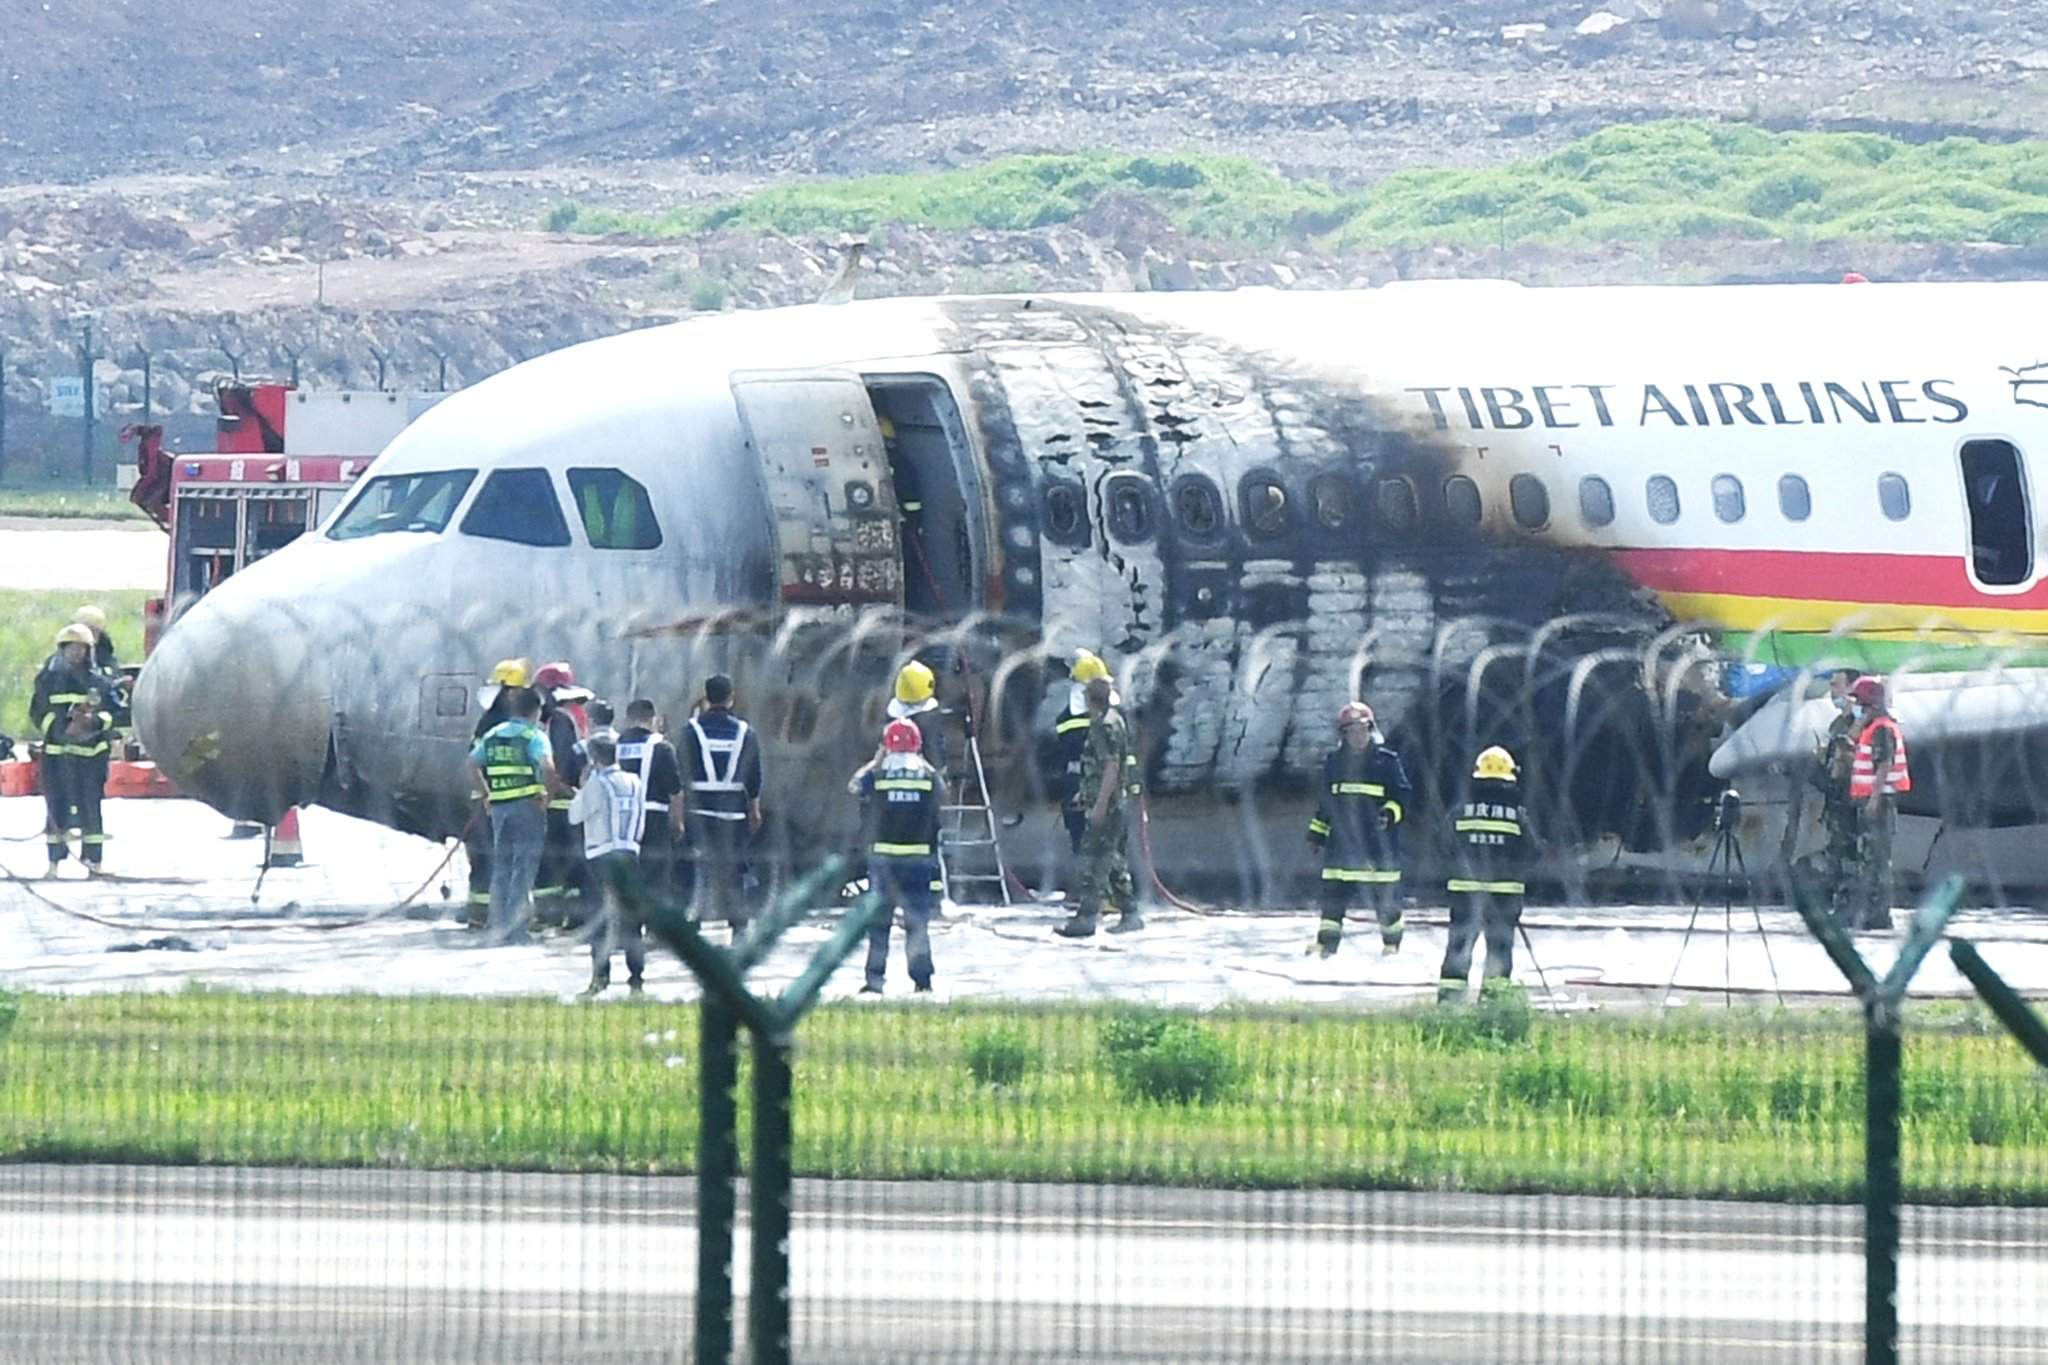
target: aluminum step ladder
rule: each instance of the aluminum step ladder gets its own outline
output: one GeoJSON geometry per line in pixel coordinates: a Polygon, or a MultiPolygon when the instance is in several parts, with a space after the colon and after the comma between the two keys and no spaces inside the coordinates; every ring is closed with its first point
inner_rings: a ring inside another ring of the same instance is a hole
{"type": "Polygon", "coordinates": [[[989,793],[978,740],[970,724],[965,731],[966,764],[952,793],[958,799],[942,805],[938,857],[946,898],[957,904],[971,903],[1013,905],[1009,876],[998,834],[998,824],[989,793]],[[995,887],[996,898],[967,896],[966,889],[995,887]],[[969,871],[963,867],[976,864],[983,870],[969,871]]]}

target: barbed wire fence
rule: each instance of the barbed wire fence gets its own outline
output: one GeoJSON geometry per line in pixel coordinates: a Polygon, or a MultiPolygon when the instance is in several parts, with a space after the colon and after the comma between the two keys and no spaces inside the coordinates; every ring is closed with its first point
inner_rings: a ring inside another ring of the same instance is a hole
{"type": "MultiPolygon", "coordinates": [[[[218,1358],[232,1341],[352,1333],[362,1358],[680,1358],[699,1343],[700,1152],[752,1136],[751,1105],[703,1108],[697,981],[659,950],[646,1003],[568,1007],[588,950],[574,932],[527,949],[470,947],[459,927],[466,755],[485,673],[498,657],[565,658],[602,698],[654,698],[675,732],[711,671],[728,672],[766,745],[769,821],[754,854],[764,905],[861,841],[846,776],[874,750],[895,672],[912,657],[934,664],[958,761],[970,721],[989,774],[1014,903],[949,905],[933,933],[940,1003],[856,1002],[857,968],[842,968],[791,1037],[791,1350],[802,1359],[1845,1360],[1866,1353],[1870,1102],[1862,1009],[1796,909],[1823,891],[1825,833],[1808,782],[1828,665],[1856,657],[1853,628],[1751,696],[1730,696],[1728,663],[1698,628],[1601,613],[1528,624],[1468,618],[1418,641],[1388,627],[1353,640],[1338,663],[1302,623],[1178,633],[1122,650],[1094,624],[1040,632],[996,617],[936,624],[888,612],[575,613],[542,609],[509,625],[453,599],[443,611],[366,601],[212,610],[172,629],[139,705],[155,756],[195,793],[246,819],[307,804],[310,866],[255,881],[258,851],[228,852],[221,816],[178,803],[110,802],[110,862],[130,883],[41,882],[41,803],[3,800],[11,1031],[0,1045],[0,1190],[20,1230],[0,1259],[0,1302],[27,1357],[218,1358]],[[1146,775],[1130,853],[1150,903],[1144,932],[1068,945],[1053,938],[1075,872],[1039,742],[1069,698],[1068,659],[1082,645],[1110,657],[1146,775]],[[1381,958],[1368,916],[1332,960],[1311,956],[1317,863],[1302,841],[1339,699],[1372,699],[1418,790],[1402,844],[1408,940],[1381,958]],[[1540,843],[1514,979],[1458,1008],[1435,1005],[1454,859],[1447,823],[1480,748],[1512,749],[1540,843]],[[1738,772],[1735,808],[1712,760],[1731,745],[1767,760],[1738,772]],[[1713,859],[1724,831],[1744,853],[1740,877],[1713,859]]],[[[2048,1359],[2039,1290],[2048,1248],[2048,1094],[2039,1068],[1940,952],[1900,1008],[1898,1359],[2048,1359]]],[[[2031,839],[2008,819],[2038,794],[2024,725],[2035,691],[2019,646],[1949,639],[1891,670],[1932,814],[1908,818],[1902,903],[1966,870],[1963,907],[1943,930],[2027,992],[2048,983],[2048,929],[2032,916],[2031,839]]],[[[856,903],[816,890],[750,974],[757,991],[789,988],[856,903]]],[[[735,1304],[753,1304],[751,1215],[737,1220],[735,1304]]],[[[1875,970],[1908,941],[1903,907],[1894,932],[1855,940],[1875,970]]],[[[778,1359],[738,1313],[737,1342],[756,1359],[778,1359]]]]}

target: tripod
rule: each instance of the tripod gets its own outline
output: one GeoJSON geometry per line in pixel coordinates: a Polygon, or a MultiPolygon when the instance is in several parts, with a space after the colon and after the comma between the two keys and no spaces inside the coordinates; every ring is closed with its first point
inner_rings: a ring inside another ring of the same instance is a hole
{"type": "Polygon", "coordinates": [[[1696,891],[1680,949],[1659,1008],[1667,1007],[1680,967],[1701,912],[1707,882],[1714,878],[1719,865],[1724,917],[1724,1006],[1732,1005],[1732,878],[1741,877],[1771,975],[1773,988],[1781,1008],[1785,1003],[1754,885],[1750,882],[1738,832],[1741,810],[1740,793],[1730,788],[1717,799],[1715,818],[1716,839],[1704,869],[1702,881],[1696,891]]]}

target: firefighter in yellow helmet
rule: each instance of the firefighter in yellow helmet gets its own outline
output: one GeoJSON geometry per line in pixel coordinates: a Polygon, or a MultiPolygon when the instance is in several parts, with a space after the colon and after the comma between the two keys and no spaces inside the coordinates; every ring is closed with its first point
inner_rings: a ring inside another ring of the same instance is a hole
{"type": "Polygon", "coordinates": [[[939,702],[936,697],[937,679],[933,669],[921,660],[912,659],[899,670],[894,687],[894,694],[886,709],[888,720],[907,720],[916,725],[922,738],[922,757],[935,769],[943,773],[946,766],[946,745],[939,702]]]}
{"type": "Polygon", "coordinates": [[[1090,681],[1112,677],[1106,663],[1093,652],[1084,649],[1076,651],[1069,673],[1070,687],[1066,707],[1055,717],[1043,749],[1042,769],[1048,790],[1058,803],[1072,852],[1078,855],[1087,829],[1088,813],[1080,798],[1081,776],[1089,741],[1091,719],[1085,692],[1090,681]]]}
{"type": "Polygon", "coordinates": [[[1506,980],[1512,975],[1514,942],[1524,902],[1524,876],[1533,852],[1515,759],[1507,749],[1493,745],[1477,755],[1465,799],[1454,807],[1452,817],[1453,872],[1448,881],[1450,924],[1446,954],[1440,974],[1439,1001],[1445,1003],[1461,1002],[1465,996],[1475,941],[1483,934],[1486,949],[1483,981],[1506,980]]]}
{"type": "MultiPolygon", "coordinates": [[[[474,729],[471,742],[479,742],[486,733],[513,718],[513,704],[517,693],[531,688],[534,669],[527,658],[507,658],[495,664],[478,694],[484,710],[474,729]]],[[[468,928],[483,929],[488,918],[492,867],[492,835],[486,811],[478,809],[463,834],[470,869],[464,919],[468,928]]]]}
{"type": "Polygon", "coordinates": [[[110,693],[110,681],[92,669],[93,632],[87,625],[72,622],[56,634],[54,652],[35,680],[28,716],[40,734],[41,756],[40,778],[46,801],[47,875],[54,876],[69,853],[68,832],[75,827],[80,833],[80,858],[90,874],[98,874],[105,839],[100,813],[112,740],[112,720],[101,704],[110,693]]]}

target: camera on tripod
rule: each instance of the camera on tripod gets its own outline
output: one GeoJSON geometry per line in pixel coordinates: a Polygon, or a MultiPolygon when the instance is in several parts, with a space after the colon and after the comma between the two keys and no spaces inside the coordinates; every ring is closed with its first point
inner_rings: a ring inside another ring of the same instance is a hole
{"type": "Polygon", "coordinates": [[[1742,810],[1742,802],[1739,790],[1729,787],[1717,795],[1707,798],[1715,804],[1714,826],[1716,830],[1733,829],[1738,825],[1742,810]]]}

